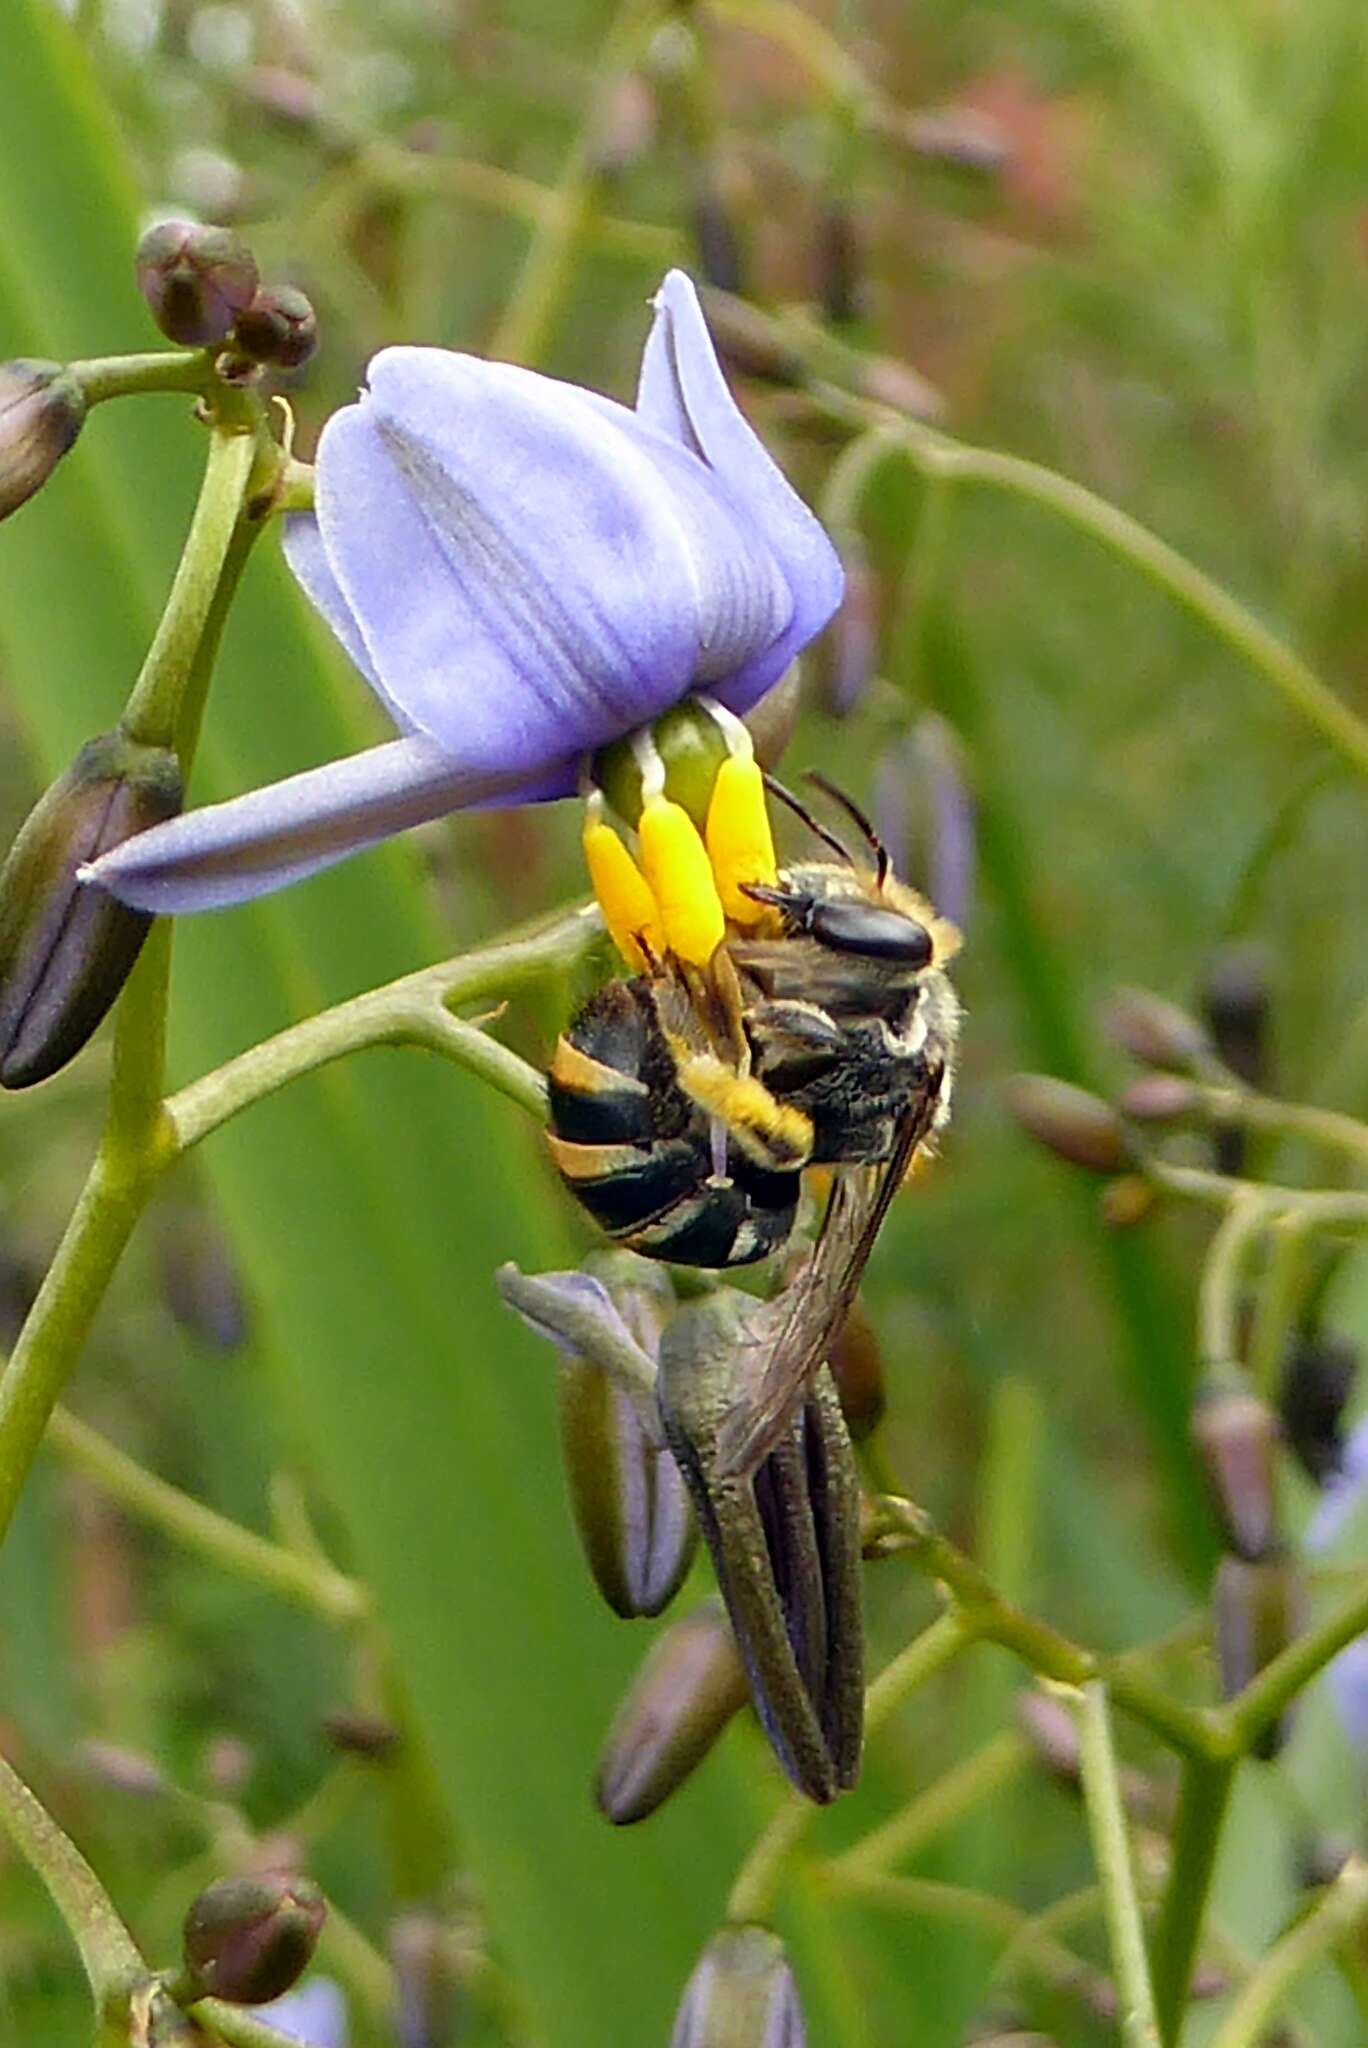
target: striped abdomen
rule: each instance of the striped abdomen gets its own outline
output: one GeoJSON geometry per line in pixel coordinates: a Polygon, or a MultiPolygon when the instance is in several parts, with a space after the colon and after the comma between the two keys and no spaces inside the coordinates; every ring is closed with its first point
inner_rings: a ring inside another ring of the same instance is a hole
{"type": "Polygon", "coordinates": [[[783,1244],[793,1227],[799,1191],[799,1172],[762,1168],[727,1141],[724,1175],[715,1173],[712,1127],[708,1116],[682,1092],[658,1017],[650,983],[644,979],[612,982],[593,996],[558,1042],[550,1070],[551,1151],[570,1191],[610,1236],[647,1257],[718,1269],[757,1261],[783,1244]]]}

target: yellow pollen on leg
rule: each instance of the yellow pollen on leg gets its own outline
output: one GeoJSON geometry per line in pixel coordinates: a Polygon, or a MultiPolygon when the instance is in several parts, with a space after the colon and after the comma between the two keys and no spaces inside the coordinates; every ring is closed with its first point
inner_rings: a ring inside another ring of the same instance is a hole
{"type": "Polygon", "coordinates": [[[609,933],[620,954],[636,972],[647,972],[663,955],[666,942],[659,911],[648,882],[617,833],[598,815],[602,808],[591,803],[582,834],[582,845],[591,883],[609,933]]]}
{"type": "Polygon", "coordinates": [[[725,934],[725,918],[706,848],[692,820],[679,804],[654,794],[645,803],[637,826],[642,866],[658,910],[666,945],[678,958],[695,966],[705,966],[725,934]]]}
{"type": "Polygon", "coordinates": [[[737,753],[725,760],[717,772],[706,821],[706,847],[726,915],[742,925],[754,925],[767,917],[767,908],[743,893],[742,884],[774,884],[778,876],[762,771],[752,755],[737,753]]]}

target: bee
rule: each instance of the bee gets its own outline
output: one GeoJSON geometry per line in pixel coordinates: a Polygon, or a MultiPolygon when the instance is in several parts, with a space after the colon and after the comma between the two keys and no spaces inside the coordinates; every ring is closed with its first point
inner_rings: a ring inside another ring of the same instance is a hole
{"type": "Polygon", "coordinates": [[[750,1264],[782,1249],[794,1231],[806,1169],[832,1167],[832,1189],[815,1243],[754,1324],[738,1374],[738,1398],[721,1446],[728,1470],[752,1470],[782,1434],[845,1319],[884,1217],[915,1156],[948,1117],[960,1007],[945,971],[959,936],[917,893],[892,875],[887,853],[858,806],[816,776],[812,777],[855,821],[874,859],[862,864],[781,785],[770,784],[840,860],[798,862],[746,891],[770,912],[765,931],[729,934],[703,975],[672,960],[651,963],[651,973],[607,984],[582,1008],[556,1046],[549,1074],[552,1155],[571,1192],[613,1239],[650,1258],[719,1270],[750,1264]]]}

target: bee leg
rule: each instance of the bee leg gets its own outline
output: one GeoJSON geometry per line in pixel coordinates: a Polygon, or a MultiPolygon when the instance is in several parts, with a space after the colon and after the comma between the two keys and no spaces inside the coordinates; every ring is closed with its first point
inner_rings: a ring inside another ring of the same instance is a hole
{"type": "Polygon", "coordinates": [[[810,1156],[814,1141],[813,1120],[803,1111],[779,1100],[764,1084],[751,1076],[740,1076],[712,1053],[699,1053],[680,1062],[676,1076],[683,1092],[723,1128],[734,1144],[752,1161],[770,1170],[791,1171],[802,1167],[810,1156]]]}

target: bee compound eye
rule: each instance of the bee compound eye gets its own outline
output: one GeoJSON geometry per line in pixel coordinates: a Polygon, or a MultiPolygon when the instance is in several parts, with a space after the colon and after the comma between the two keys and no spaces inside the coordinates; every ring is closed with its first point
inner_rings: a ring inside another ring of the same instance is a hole
{"type": "Polygon", "coordinates": [[[917,967],[929,964],[933,951],[931,935],[923,925],[897,911],[851,902],[817,904],[812,913],[808,928],[813,938],[835,951],[917,967]]]}

